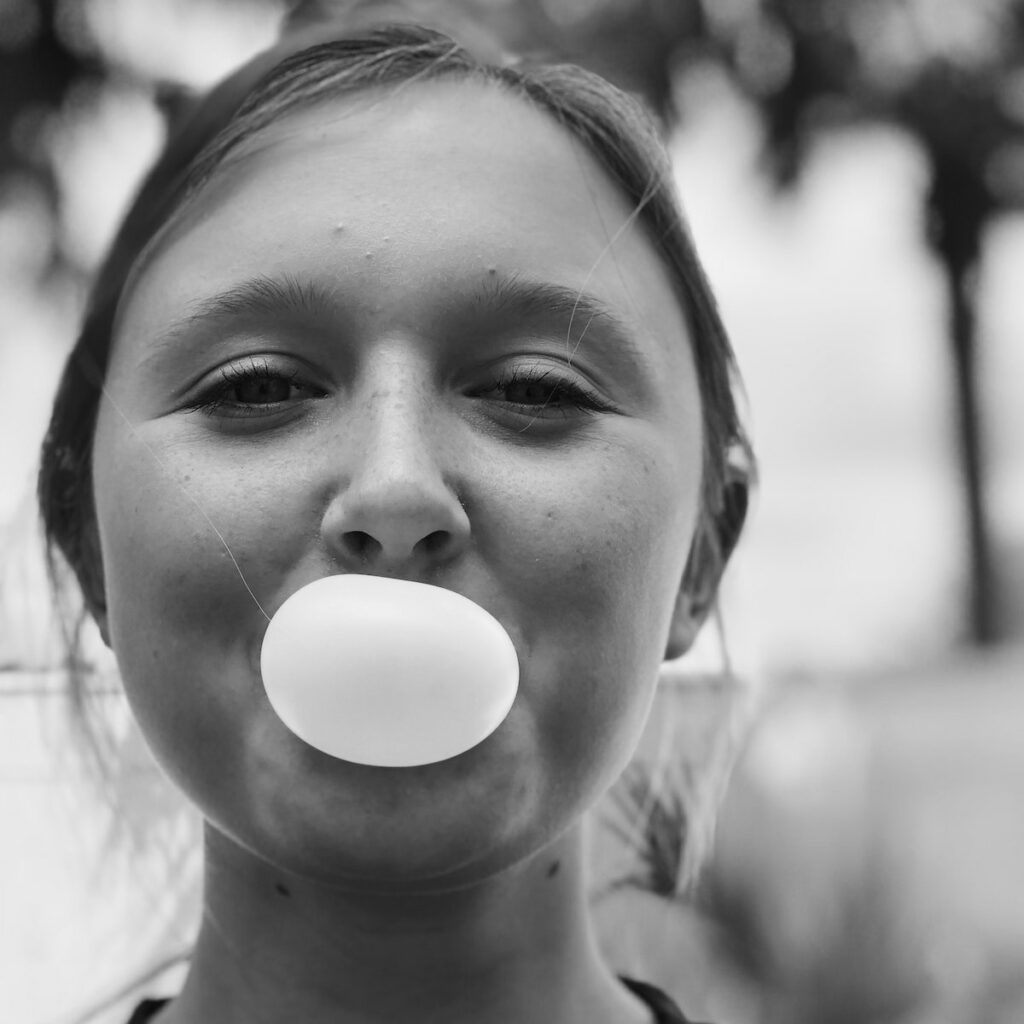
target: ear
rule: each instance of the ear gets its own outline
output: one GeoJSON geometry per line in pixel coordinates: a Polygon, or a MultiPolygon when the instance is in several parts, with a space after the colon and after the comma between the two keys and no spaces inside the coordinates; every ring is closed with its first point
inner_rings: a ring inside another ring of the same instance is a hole
{"type": "Polygon", "coordinates": [[[703,511],[694,538],[671,620],[665,656],[667,660],[680,657],[691,648],[703,624],[713,608],[723,573],[739,538],[746,518],[749,498],[749,480],[745,473],[733,471],[723,489],[722,506],[716,515],[703,511]]]}

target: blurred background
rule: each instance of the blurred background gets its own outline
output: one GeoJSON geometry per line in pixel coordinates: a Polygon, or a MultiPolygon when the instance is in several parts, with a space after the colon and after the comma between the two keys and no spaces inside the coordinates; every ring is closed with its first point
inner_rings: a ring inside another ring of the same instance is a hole
{"type": "Polygon", "coordinates": [[[692,1016],[722,1024],[1021,1024],[1024,1020],[1024,388],[1024,2],[1015,0],[0,0],[0,568],[0,964],[0,1018],[36,1024],[124,1018],[122,995],[175,988],[173,962],[195,929],[195,822],[157,776],[118,699],[112,669],[95,642],[95,698],[107,717],[115,774],[94,786],[74,740],[33,505],[35,463],[59,369],[75,333],[89,280],[141,175],[194,95],[285,32],[327,16],[365,23],[399,13],[521,51],[571,58],[642,94],[665,121],[685,206],[738,353],[761,476],[748,532],[726,582],[721,631],[709,630],[695,656],[669,668],[639,757],[594,819],[594,905],[607,953],[620,968],[669,988],[692,1016]]]}

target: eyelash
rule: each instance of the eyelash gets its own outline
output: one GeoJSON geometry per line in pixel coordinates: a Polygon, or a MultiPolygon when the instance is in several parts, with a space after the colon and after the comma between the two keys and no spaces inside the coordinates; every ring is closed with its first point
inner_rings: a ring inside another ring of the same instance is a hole
{"type": "Polygon", "coordinates": [[[494,382],[476,392],[477,395],[485,395],[491,392],[508,390],[517,385],[548,385],[551,394],[543,402],[535,404],[510,401],[505,403],[522,411],[528,411],[535,416],[543,414],[569,416],[573,411],[591,413],[608,410],[609,406],[601,400],[595,392],[578,383],[557,376],[553,370],[541,370],[516,367],[502,371],[494,382]]]}
{"type": "MultiPolygon", "coordinates": [[[[286,383],[289,389],[301,388],[313,397],[324,397],[326,392],[303,383],[298,370],[274,368],[266,359],[251,357],[246,363],[230,365],[221,369],[220,380],[206,389],[193,408],[212,416],[244,417],[266,415],[269,409],[283,405],[288,400],[263,402],[243,402],[231,399],[232,392],[243,386],[257,382],[286,383]]],[[[610,406],[601,400],[597,394],[579,383],[558,377],[553,370],[514,367],[500,373],[495,380],[471,393],[471,397],[482,397],[495,392],[507,391],[519,385],[548,386],[548,393],[543,401],[534,403],[505,400],[505,405],[537,417],[570,416],[574,412],[591,413],[608,410],[610,406]]]]}
{"type": "Polygon", "coordinates": [[[290,389],[301,388],[316,397],[324,397],[325,392],[302,382],[299,372],[293,369],[274,368],[266,359],[251,357],[246,363],[230,365],[222,368],[220,372],[221,380],[207,388],[194,408],[210,415],[223,415],[239,417],[264,415],[268,408],[279,406],[284,403],[277,401],[259,403],[235,401],[230,398],[232,392],[242,386],[259,382],[277,383],[284,382],[290,389]]]}

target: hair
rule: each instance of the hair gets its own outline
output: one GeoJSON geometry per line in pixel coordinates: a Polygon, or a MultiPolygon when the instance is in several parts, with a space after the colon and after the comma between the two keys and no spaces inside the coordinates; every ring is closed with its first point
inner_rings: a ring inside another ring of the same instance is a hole
{"type": "Polygon", "coordinates": [[[97,275],[80,331],[60,379],[42,451],[38,490],[49,571],[59,597],[69,567],[77,580],[85,605],[68,633],[71,702],[77,712],[85,712],[85,683],[77,650],[82,622],[105,611],[102,563],[98,548],[91,469],[93,438],[117,317],[132,283],[156,248],[237,149],[267,126],[297,110],[367,90],[396,89],[427,81],[466,80],[502,88],[549,115],[588,151],[633,206],[635,218],[664,259],[689,325],[703,409],[704,433],[701,516],[688,571],[701,572],[710,560],[721,568],[737,537],[746,511],[746,476],[754,469],[751,449],[736,406],[738,378],[732,350],[676,196],[668,157],[655,122],[640,103],[598,76],[573,65],[515,63],[479,58],[441,32],[413,25],[390,25],[348,33],[336,23],[294,34],[241,68],[201,100],[185,124],[171,138],[141,186],[97,275]]]}

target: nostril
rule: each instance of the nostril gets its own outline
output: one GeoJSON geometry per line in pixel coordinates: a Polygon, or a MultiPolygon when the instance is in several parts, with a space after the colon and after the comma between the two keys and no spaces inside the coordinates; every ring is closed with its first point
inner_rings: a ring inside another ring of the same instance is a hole
{"type": "Polygon", "coordinates": [[[440,553],[448,543],[450,536],[448,531],[440,530],[436,530],[424,537],[417,543],[416,548],[430,555],[440,553]]]}
{"type": "Polygon", "coordinates": [[[349,531],[344,534],[343,541],[349,553],[362,561],[368,561],[379,556],[382,550],[382,544],[368,533],[361,531],[349,531]]]}

